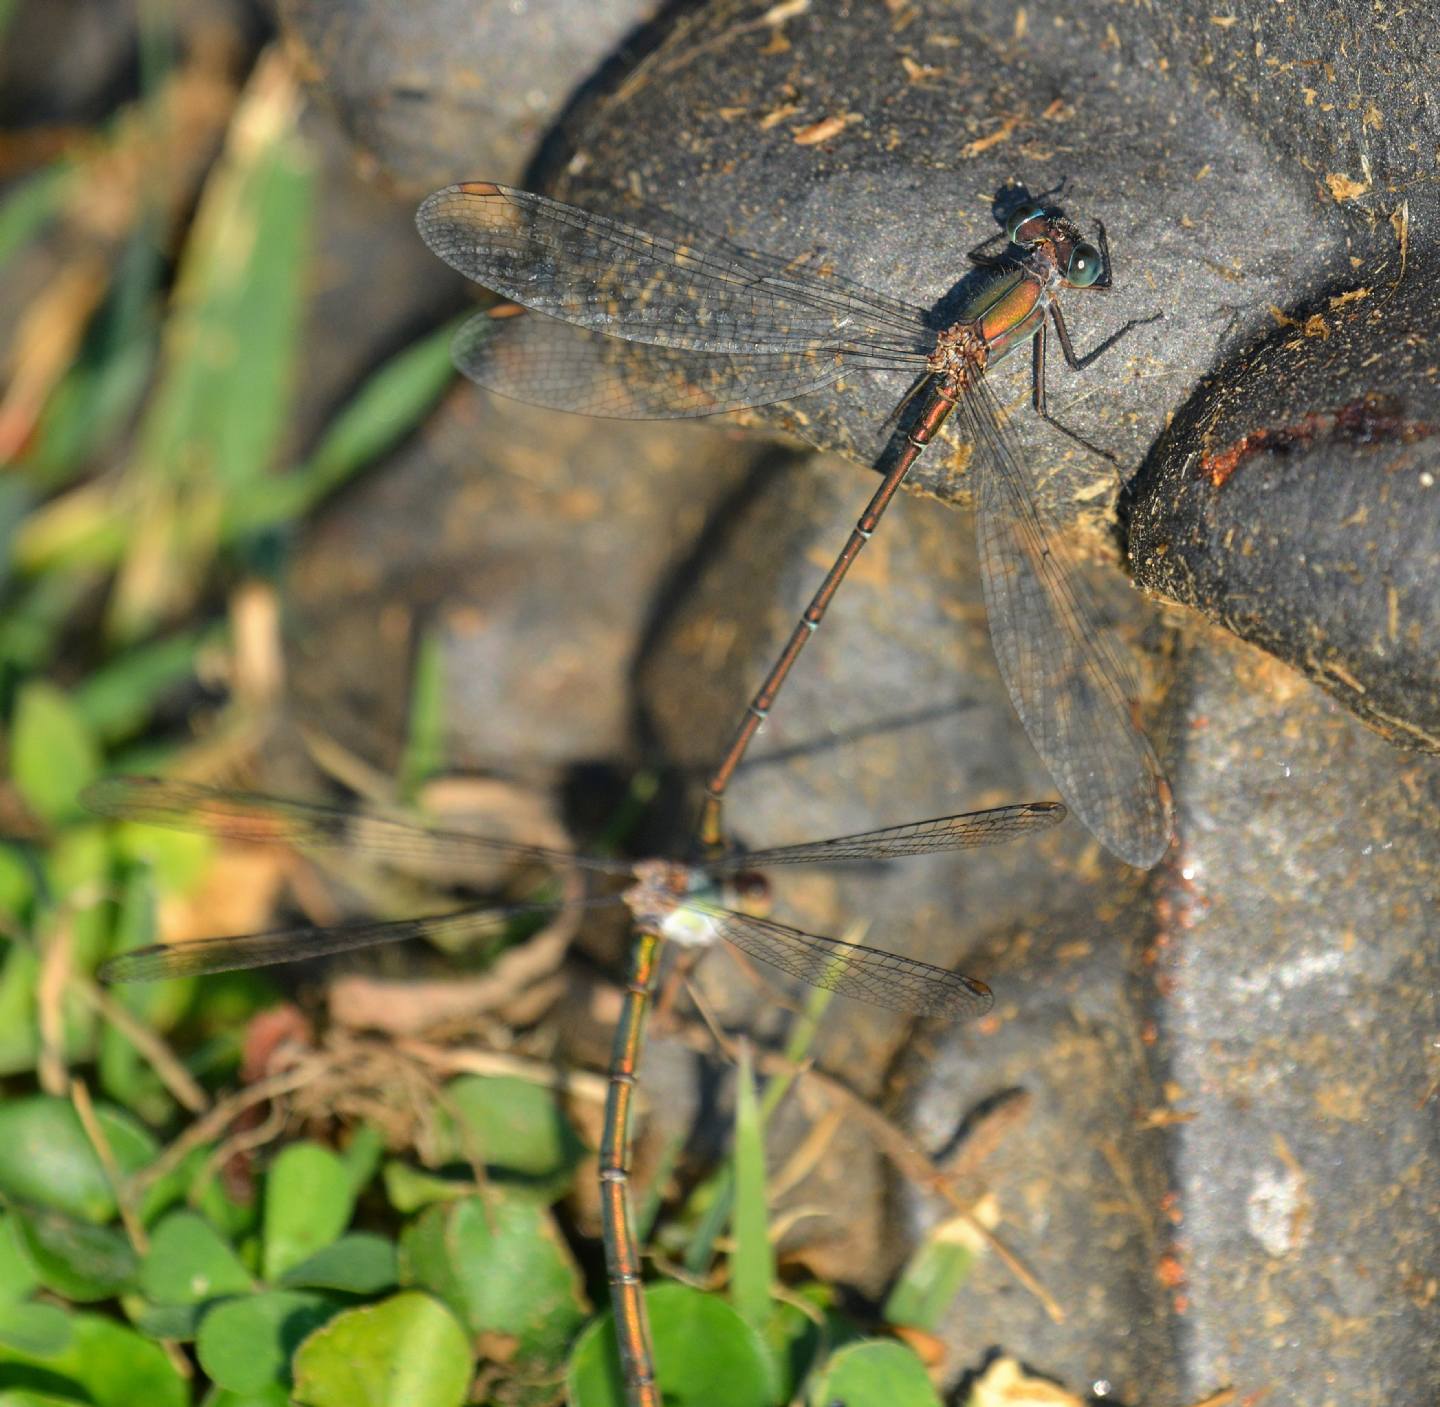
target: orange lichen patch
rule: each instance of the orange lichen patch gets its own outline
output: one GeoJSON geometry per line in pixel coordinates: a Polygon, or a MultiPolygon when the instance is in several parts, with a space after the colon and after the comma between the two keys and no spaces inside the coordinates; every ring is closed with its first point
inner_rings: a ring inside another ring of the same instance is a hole
{"type": "Polygon", "coordinates": [[[1436,428],[1429,422],[1405,419],[1397,398],[1372,392],[1333,411],[1308,413],[1301,421],[1287,426],[1262,428],[1244,435],[1223,450],[1202,455],[1198,471],[1217,489],[1224,485],[1244,460],[1260,452],[1283,453],[1305,449],[1322,440],[1361,445],[1380,443],[1409,443],[1431,436],[1436,428]]]}

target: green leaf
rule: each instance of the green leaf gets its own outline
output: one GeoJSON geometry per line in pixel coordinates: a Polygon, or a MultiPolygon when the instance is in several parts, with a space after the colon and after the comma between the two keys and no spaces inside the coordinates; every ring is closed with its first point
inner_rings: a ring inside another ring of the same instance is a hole
{"type": "Polygon", "coordinates": [[[36,988],[40,964],[33,947],[17,942],[3,943],[3,957],[0,961],[0,1075],[33,1069],[39,1046],[38,1030],[36,1022],[36,988]]]}
{"type": "Polygon", "coordinates": [[[99,773],[101,762],[99,744],[66,693],[46,681],[32,680],[19,688],[9,749],[13,780],[27,806],[41,819],[56,825],[81,814],[77,799],[79,792],[99,773]]]}
{"type": "Polygon", "coordinates": [[[273,1282],[340,1236],[348,1225],[353,1211],[356,1192],[350,1168],[334,1153],[318,1143],[304,1142],[290,1145],[279,1154],[266,1176],[262,1222],[264,1276],[273,1282]]]}
{"type": "MultiPolygon", "coordinates": [[[[0,1104],[0,1194],[40,1207],[51,1208],[94,1223],[107,1222],[117,1210],[109,1181],[72,1105],[65,1100],[42,1094],[0,1104]]],[[[157,1146],[148,1133],[127,1116],[107,1105],[96,1105],[96,1116],[123,1174],[135,1173],[157,1154],[157,1146]]]]}
{"type": "Polygon", "coordinates": [[[213,1308],[201,1321],[195,1347],[202,1367],[217,1384],[236,1393],[258,1392],[274,1384],[290,1382],[290,1361],[299,1344],[314,1330],[333,1317],[340,1307],[332,1297],[313,1292],[281,1290],[229,1300],[213,1308]]]}
{"type": "Polygon", "coordinates": [[[887,1323],[912,1327],[934,1334],[938,1331],[958,1291],[968,1278],[975,1260],[975,1232],[959,1217],[938,1224],[911,1255],[886,1301],[883,1314],[887,1323]]]}
{"type": "Polygon", "coordinates": [[[15,1205],[11,1209],[22,1247],[35,1275],[46,1288],[66,1298],[83,1303],[107,1299],[133,1287],[139,1264],[131,1245],[120,1232],[67,1217],[60,1213],[15,1205]]]}
{"type": "MultiPolygon", "coordinates": [[[[653,1337],[658,1381],[663,1384],[666,1407],[773,1407],[772,1365],[764,1342],[724,1299],[675,1282],[646,1289],[646,1299],[653,1337]]],[[[569,1407],[624,1407],[627,1400],[621,1380],[613,1316],[608,1312],[590,1324],[574,1345],[567,1374],[569,1407]]]]}
{"type": "Polygon", "coordinates": [[[142,1303],[128,1307],[132,1324],[147,1338],[180,1342],[190,1342],[196,1337],[201,1320],[213,1304],[170,1304],[158,1305],[142,1303]]]}
{"type": "Polygon", "coordinates": [[[325,1289],[368,1295],[394,1287],[398,1282],[397,1252],[394,1243],[384,1237],[370,1233],[350,1233],[324,1248],[287,1272],[280,1281],[283,1287],[325,1289]]]}
{"type": "Polygon", "coordinates": [[[71,1321],[66,1311],[47,1303],[8,1303],[0,1306],[0,1347],[37,1355],[54,1355],[62,1352],[68,1347],[71,1337],[71,1321]]]}
{"type": "Polygon", "coordinates": [[[168,1216],[155,1227],[140,1273],[140,1289],[147,1299],[158,1305],[193,1305],[224,1296],[249,1293],[253,1288],[252,1278],[230,1246],[202,1216],[190,1211],[178,1211],[168,1216]]]}
{"type": "Polygon", "coordinates": [[[777,1376],[776,1400],[788,1403],[794,1399],[799,1388],[828,1340],[825,1321],[819,1322],[794,1302],[777,1300],[772,1303],[772,1312],[760,1335],[768,1348],[777,1376]]]}
{"type": "Polygon", "coordinates": [[[23,1381],[26,1376],[43,1380],[46,1391],[58,1393],[62,1402],[73,1392],[73,1399],[94,1407],[186,1407],[190,1400],[189,1386],[161,1347],[111,1318],[89,1312],[69,1315],[69,1335],[64,1348],[52,1353],[27,1353],[0,1345],[0,1381],[23,1381]]]}
{"type": "Polygon", "coordinates": [[[438,1134],[441,1141],[441,1158],[456,1162],[475,1156],[502,1181],[510,1180],[528,1183],[544,1194],[563,1192],[586,1149],[567,1117],[556,1092],[536,1083],[509,1076],[464,1076],[451,1081],[446,1088],[438,1134]]]}
{"type": "Polygon", "coordinates": [[[847,1346],[836,1353],[812,1384],[809,1399],[811,1407],[829,1407],[838,1400],[848,1407],[941,1407],[940,1399],[919,1358],[907,1347],[894,1341],[869,1340],[847,1346]]]}
{"type": "Polygon", "coordinates": [[[448,1303],[472,1334],[494,1333],[516,1338],[519,1358],[557,1364],[586,1311],[578,1269],[549,1212],[527,1197],[490,1188],[485,1194],[429,1208],[401,1235],[401,1282],[430,1290],[448,1303]]]}
{"type": "Polygon", "coordinates": [[[775,1278],[774,1254],[769,1239],[764,1140],[749,1046],[747,1042],[741,1046],[738,1076],[735,1152],[734,1157],[736,1197],[732,1224],[734,1247],[731,1257],[731,1298],[737,1311],[754,1328],[762,1333],[771,1316],[771,1288],[775,1278]]]}
{"type": "Polygon", "coordinates": [[[393,1207],[402,1214],[409,1215],[435,1202],[454,1201],[474,1194],[478,1188],[472,1177],[448,1177],[417,1168],[397,1160],[390,1160],[384,1165],[383,1180],[387,1197],[393,1207]]]}
{"type": "Polygon", "coordinates": [[[358,1196],[374,1177],[384,1151],[384,1138],[373,1125],[365,1124],[358,1127],[340,1155],[349,1176],[354,1194],[358,1196]]]}
{"type": "Polygon", "coordinates": [[[185,632],[134,648],[89,674],[73,691],[72,700],[76,710],[92,732],[107,743],[115,744],[143,728],[150,720],[161,700],[171,691],[195,678],[196,658],[203,649],[225,638],[225,631],[212,626],[185,632]]]}
{"type": "Polygon", "coordinates": [[[35,870],[18,847],[0,844],[0,916],[12,930],[21,928],[21,916],[30,908],[35,896],[35,870]]]}
{"type": "Polygon", "coordinates": [[[0,1211],[0,1305],[15,1303],[26,1299],[39,1283],[38,1279],[23,1247],[18,1228],[13,1217],[0,1211]]]}
{"type": "Polygon", "coordinates": [[[427,1295],[409,1291],[375,1304],[348,1310],[308,1337],[295,1356],[295,1400],[307,1407],[459,1407],[466,1402],[473,1364],[465,1332],[445,1306],[427,1295]]]}
{"type": "Polygon", "coordinates": [[[279,1384],[272,1384],[267,1387],[250,1392],[237,1393],[221,1388],[213,1388],[205,1397],[203,1407],[292,1407],[294,1401],[287,1386],[279,1384]]]}

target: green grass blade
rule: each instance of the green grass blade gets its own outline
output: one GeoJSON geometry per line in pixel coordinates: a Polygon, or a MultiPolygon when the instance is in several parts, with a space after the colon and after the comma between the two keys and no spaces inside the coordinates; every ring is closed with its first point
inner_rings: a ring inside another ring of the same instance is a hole
{"type": "Polygon", "coordinates": [[[297,127],[299,99],[294,79],[276,53],[259,63],[232,124],[225,152],[208,178],[181,262],[173,308],[164,333],[159,379],[139,428],[126,512],[135,523],[110,609],[113,633],[128,640],[144,633],[164,614],[182,609],[192,598],[218,545],[226,500],[266,482],[290,413],[315,173],[297,127]]]}
{"type": "Polygon", "coordinates": [[[963,1219],[956,1217],[938,1225],[911,1255],[885,1303],[884,1318],[889,1324],[919,1329],[933,1334],[939,1332],[955,1296],[970,1275],[976,1258],[977,1234],[963,1219]]]}
{"type": "Polygon", "coordinates": [[[769,1322],[772,1309],[771,1288],[775,1279],[775,1262],[769,1232],[763,1125],[755,1085],[749,1042],[742,1042],[737,1080],[737,1106],[734,1163],[735,1199],[732,1221],[731,1298],[738,1313],[758,1332],[769,1322]]]}
{"type": "Polygon", "coordinates": [[[298,517],[395,446],[420,423],[455,377],[449,351],[454,325],[447,325],[403,350],[374,373],[330,425],[310,458],[292,473],[264,483],[238,499],[227,516],[226,535],[232,537],[280,525],[298,517]]]}
{"type": "Polygon", "coordinates": [[[406,742],[400,768],[399,785],[402,798],[413,801],[423,783],[443,771],[445,755],[444,647],[435,631],[428,630],[421,636],[416,654],[406,742]]]}

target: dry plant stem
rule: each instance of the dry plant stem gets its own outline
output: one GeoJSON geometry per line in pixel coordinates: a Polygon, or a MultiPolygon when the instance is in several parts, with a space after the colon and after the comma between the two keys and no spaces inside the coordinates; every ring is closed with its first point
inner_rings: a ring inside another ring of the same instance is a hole
{"type": "Polygon", "coordinates": [[[78,1078],[71,1080],[69,1092],[73,1106],[100,1163],[115,1199],[126,1234],[137,1254],[144,1256],[149,1248],[148,1236],[134,1208],[131,1198],[131,1185],[119,1166],[112,1147],[97,1118],[87,1085],[78,1078]]]}
{"type": "Polygon", "coordinates": [[[437,1070],[447,1073],[470,1073],[489,1076],[501,1075],[515,1077],[597,1105],[603,1105],[608,1087],[608,1078],[591,1072],[558,1070],[553,1064],[506,1053],[463,1047],[444,1047],[416,1039],[401,1039],[394,1044],[397,1050],[437,1070]]]}
{"type": "MultiPolygon", "coordinates": [[[[840,1081],[808,1065],[797,1066],[777,1053],[757,1052],[757,1069],[768,1075],[804,1079],[824,1090],[851,1112],[870,1135],[876,1146],[909,1181],[940,1196],[986,1242],[1014,1277],[1037,1300],[1054,1323],[1063,1323],[1066,1316],[1062,1307],[1021,1259],[992,1231],[974,1216],[971,1203],[955,1191],[951,1175],[947,1175],[892,1122],[840,1081]]],[[[704,1046],[692,1024],[686,1024],[683,1034],[696,1049],[704,1046]]]]}
{"type": "Polygon", "coordinates": [[[68,907],[63,906],[57,911],[55,922],[43,949],[37,988],[37,1009],[40,1049],[37,1065],[37,1077],[42,1091],[55,1097],[66,1097],[67,1075],[64,1057],[64,999],[72,977],[72,939],[71,916],[68,907]]]}
{"type": "MultiPolygon", "coordinates": [[[[956,1192],[949,1177],[888,1118],[838,1080],[813,1068],[800,1071],[800,1077],[818,1084],[846,1105],[869,1132],[880,1150],[907,1178],[944,1199],[990,1247],[1019,1283],[1034,1296],[1055,1324],[1063,1323],[1066,1317],[1063,1309],[1030,1269],[997,1235],[974,1216],[970,1202],[956,1192]]],[[[777,1072],[788,1073],[791,1069],[789,1063],[777,1058],[774,1062],[777,1072]]]]}
{"type": "Polygon", "coordinates": [[[288,1112],[278,1101],[269,1110],[261,1124],[232,1135],[218,1144],[201,1167],[197,1182],[202,1184],[212,1177],[218,1177],[221,1171],[231,1160],[278,1139],[282,1134],[288,1122],[288,1112]]]}
{"type": "Polygon", "coordinates": [[[161,1157],[135,1179],[137,1189],[142,1189],[173,1172],[195,1148],[218,1139],[234,1120],[254,1106],[301,1088],[324,1074],[328,1061],[321,1057],[311,1057],[291,1068],[267,1077],[216,1103],[212,1109],[179,1135],[161,1157]]]}
{"type": "Polygon", "coordinates": [[[142,1055],[176,1101],[192,1114],[201,1114],[209,1107],[210,1101],[204,1090],[172,1052],[167,1043],[136,1018],[94,982],[83,980],[75,984],[77,992],[142,1055]]]}

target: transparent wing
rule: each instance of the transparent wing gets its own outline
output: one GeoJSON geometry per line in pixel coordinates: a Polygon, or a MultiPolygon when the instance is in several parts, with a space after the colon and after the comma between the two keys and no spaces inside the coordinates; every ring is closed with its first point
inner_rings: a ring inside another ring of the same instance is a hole
{"type": "Polygon", "coordinates": [[[337,851],[416,863],[425,861],[461,864],[478,856],[500,856],[563,868],[576,866],[611,874],[630,874],[630,865],[574,856],[566,852],[479,836],[467,832],[433,829],[370,813],[150,777],[123,776],[103,779],[84,790],[82,804],[100,815],[253,843],[287,844],[303,850],[337,851]]]}
{"type": "Polygon", "coordinates": [[[1148,870],[1169,847],[1171,829],[1168,787],[1150,743],[1131,715],[1135,687],[1104,636],[1090,592],[1060,539],[1045,532],[1019,451],[983,375],[960,397],[956,413],[979,451],[977,530],[981,571],[993,649],[1017,715],[1066,802],[1106,848],[1131,865],[1148,870]]]}
{"type": "MultiPolygon", "coordinates": [[[[97,974],[104,983],[150,981],[255,968],[334,955],[423,937],[451,944],[483,937],[498,936],[506,924],[518,918],[555,913],[560,903],[524,903],[500,907],[471,908],[444,915],[388,922],[363,922],[326,928],[300,927],[239,936],[207,938],[178,944],[157,944],[131,950],[104,963],[97,974]]],[[[615,902],[607,898],[581,901],[581,906],[590,907],[615,902]]]]}
{"type": "Polygon", "coordinates": [[[543,197],[492,183],[472,182],[447,187],[427,197],[417,212],[417,227],[428,246],[452,267],[507,298],[546,315],[614,337],[700,351],[745,354],[803,350],[899,352],[922,362],[935,341],[924,313],[842,279],[804,271],[803,266],[744,250],[708,235],[669,238],[543,197]]]}
{"type": "Polygon", "coordinates": [[[978,1016],[988,1010],[994,1000],[989,988],[981,981],[904,956],[815,935],[766,920],[724,910],[687,904],[707,915],[724,938],[750,956],[814,986],[900,1012],[957,1019],[978,1016]]]}
{"type": "Polygon", "coordinates": [[[1029,833],[1050,828],[1063,820],[1068,812],[1061,803],[1043,802],[1022,804],[899,825],[850,836],[723,856],[705,867],[715,873],[731,873],[742,870],[768,868],[775,865],[887,859],[1002,844],[1029,833]]]}
{"type": "Polygon", "coordinates": [[[451,343],[454,363],[466,376],[490,390],[528,403],[605,418],[654,419],[698,417],[790,399],[833,384],[847,368],[839,356],[805,348],[787,352],[717,353],[631,341],[591,332],[509,304],[467,320],[451,343]]]}

